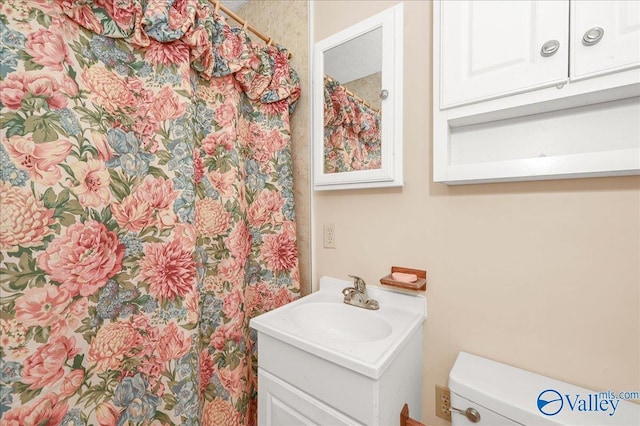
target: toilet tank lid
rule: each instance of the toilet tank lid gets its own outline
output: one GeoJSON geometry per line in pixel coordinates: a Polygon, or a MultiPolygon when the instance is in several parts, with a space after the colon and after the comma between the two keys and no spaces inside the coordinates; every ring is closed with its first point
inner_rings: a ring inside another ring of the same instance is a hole
{"type": "MultiPolygon", "coordinates": [[[[602,393],[580,387],[464,352],[460,352],[449,375],[449,387],[451,392],[501,415],[522,424],[596,425],[640,425],[640,405],[612,397],[608,390],[602,393]],[[546,415],[538,409],[539,398],[543,409],[546,415]],[[550,402],[544,406],[544,401],[550,402]]],[[[639,388],[627,391],[640,391],[639,388]]],[[[455,407],[463,410],[468,407],[455,407]]]]}

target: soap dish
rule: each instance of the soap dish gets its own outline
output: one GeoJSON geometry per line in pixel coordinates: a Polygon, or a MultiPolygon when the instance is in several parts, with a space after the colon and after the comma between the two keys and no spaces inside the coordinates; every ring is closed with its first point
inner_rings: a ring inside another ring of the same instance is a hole
{"type": "Polygon", "coordinates": [[[426,291],[426,270],[421,270],[402,267],[392,266],[391,273],[381,278],[380,281],[381,284],[405,289],[421,291],[426,291]],[[391,277],[394,272],[406,273],[410,274],[414,274],[419,278],[414,282],[406,282],[395,280],[391,277]]]}

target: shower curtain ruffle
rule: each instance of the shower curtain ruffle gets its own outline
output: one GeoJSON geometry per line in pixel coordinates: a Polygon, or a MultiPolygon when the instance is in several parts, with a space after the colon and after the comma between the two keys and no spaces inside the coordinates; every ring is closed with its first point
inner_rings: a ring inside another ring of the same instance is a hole
{"type": "Polygon", "coordinates": [[[152,0],[148,1],[132,0],[117,2],[106,0],[97,0],[93,2],[81,2],[70,0],[56,0],[65,15],[84,28],[105,37],[124,40],[136,47],[147,48],[157,43],[163,43],[166,56],[188,54],[191,67],[204,79],[226,76],[232,74],[250,99],[264,103],[272,103],[286,99],[292,111],[300,94],[300,84],[298,75],[289,65],[287,49],[277,46],[269,46],[253,43],[243,29],[230,27],[223,16],[214,11],[214,6],[205,0],[152,0]]]}

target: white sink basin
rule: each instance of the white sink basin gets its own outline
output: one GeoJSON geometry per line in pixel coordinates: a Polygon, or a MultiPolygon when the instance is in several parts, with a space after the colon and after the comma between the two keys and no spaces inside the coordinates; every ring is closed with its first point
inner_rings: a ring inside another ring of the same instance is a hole
{"type": "Polygon", "coordinates": [[[319,357],[375,379],[379,378],[410,338],[422,324],[426,316],[426,302],[423,296],[398,292],[377,286],[367,286],[369,296],[379,302],[379,310],[369,310],[343,303],[342,289],[352,286],[352,282],[333,278],[321,277],[319,291],[286,305],[252,319],[249,325],[259,332],[319,357]]]}
{"type": "Polygon", "coordinates": [[[308,332],[321,337],[338,340],[356,342],[363,342],[379,340],[388,337],[392,331],[392,327],[383,317],[376,315],[375,311],[367,310],[342,303],[343,304],[329,303],[310,303],[294,307],[291,311],[291,318],[296,325],[308,332]]]}

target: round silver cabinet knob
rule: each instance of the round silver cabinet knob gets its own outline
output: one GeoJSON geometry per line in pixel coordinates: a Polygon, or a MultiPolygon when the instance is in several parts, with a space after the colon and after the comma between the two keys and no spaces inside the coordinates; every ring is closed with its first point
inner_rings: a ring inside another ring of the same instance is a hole
{"type": "Polygon", "coordinates": [[[384,89],[380,91],[380,99],[384,100],[387,99],[387,98],[389,94],[388,90],[384,89]]]}
{"type": "Polygon", "coordinates": [[[600,42],[603,37],[604,33],[604,29],[600,27],[595,27],[588,30],[584,35],[582,40],[582,44],[586,46],[592,46],[600,42]]]}
{"type": "Polygon", "coordinates": [[[541,56],[545,57],[549,57],[555,54],[558,50],[560,46],[560,44],[558,40],[550,40],[546,42],[545,42],[542,47],[540,51],[541,56]]]}

